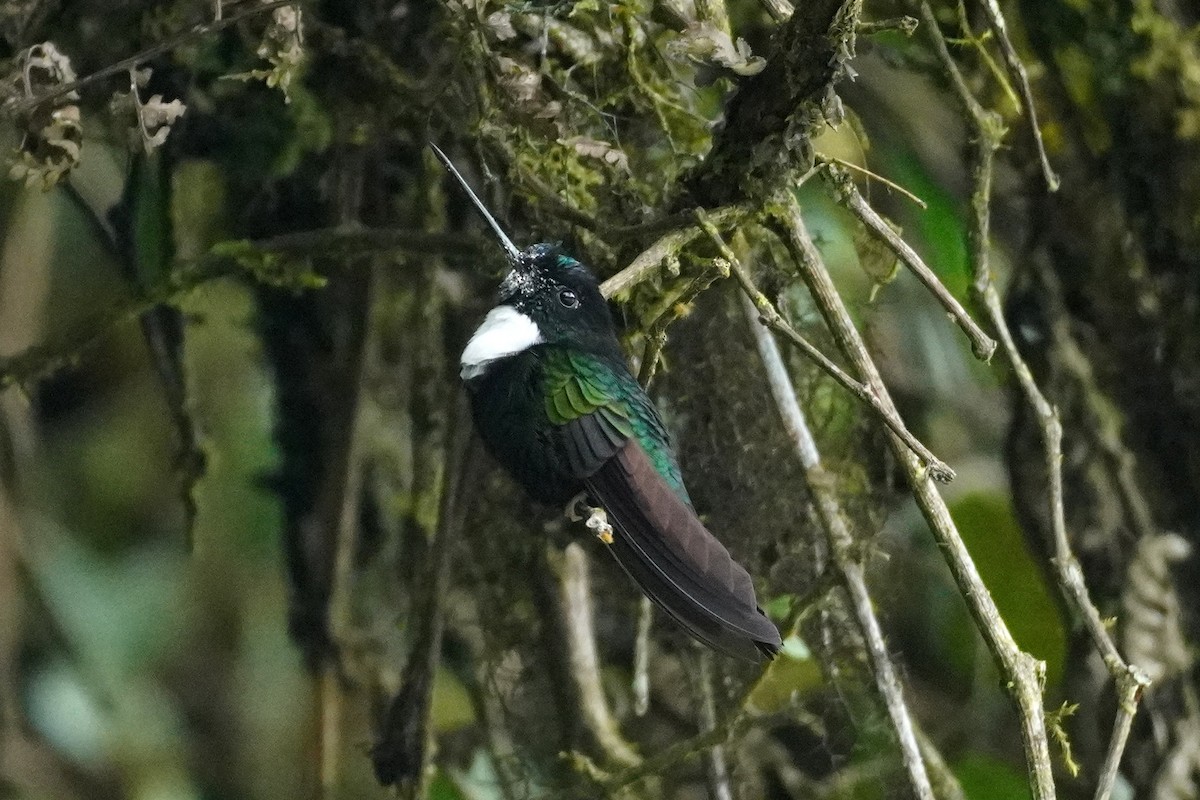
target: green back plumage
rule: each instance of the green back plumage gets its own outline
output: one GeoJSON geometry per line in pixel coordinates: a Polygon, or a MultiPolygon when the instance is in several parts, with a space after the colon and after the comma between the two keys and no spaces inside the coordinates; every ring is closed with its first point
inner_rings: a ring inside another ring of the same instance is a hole
{"type": "Polygon", "coordinates": [[[565,426],[587,417],[625,438],[634,438],[646,452],[656,470],[679,496],[690,504],[678,464],[671,448],[669,436],[662,421],[647,395],[623,364],[611,364],[608,359],[563,348],[546,348],[542,358],[546,417],[552,426],[565,426]]]}

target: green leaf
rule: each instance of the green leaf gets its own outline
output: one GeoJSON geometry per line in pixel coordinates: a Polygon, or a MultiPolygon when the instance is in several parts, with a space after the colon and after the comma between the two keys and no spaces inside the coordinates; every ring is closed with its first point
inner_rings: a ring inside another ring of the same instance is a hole
{"type": "Polygon", "coordinates": [[[999,493],[971,493],[951,505],[951,513],[983,579],[1018,645],[1047,663],[1047,685],[1054,686],[1062,677],[1067,644],[1066,633],[1056,604],[1046,583],[1045,574],[1028,551],[1024,536],[1006,496],[999,493]]]}
{"type": "Polygon", "coordinates": [[[1031,797],[1025,774],[1012,765],[988,755],[973,753],[966,756],[953,766],[953,771],[958,778],[968,800],[1024,800],[1031,797]]]}

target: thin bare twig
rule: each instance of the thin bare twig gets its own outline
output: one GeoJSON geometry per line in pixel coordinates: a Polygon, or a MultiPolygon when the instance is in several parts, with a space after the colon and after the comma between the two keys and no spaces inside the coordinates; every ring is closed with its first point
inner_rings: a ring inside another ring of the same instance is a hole
{"type": "Polygon", "coordinates": [[[923,210],[928,210],[928,204],[916,194],[899,184],[877,173],[846,160],[833,156],[823,156],[819,159],[823,165],[831,162],[849,170],[858,172],[869,179],[881,183],[888,189],[899,193],[917,205],[923,210]]]}
{"type": "Polygon", "coordinates": [[[654,612],[652,600],[643,595],[639,604],[638,623],[634,649],[634,657],[632,687],[634,699],[634,712],[636,716],[644,716],[650,708],[650,686],[649,669],[651,638],[654,612]]]}
{"type": "Polygon", "coordinates": [[[762,324],[783,335],[836,381],[875,411],[886,426],[902,439],[905,443],[921,460],[931,477],[940,482],[950,482],[955,476],[955,472],[935,455],[909,431],[897,414],[889,413],[888,409],[871,390],[848,374],[793,328],[755,284],[748,270],[731,250],[710,220],[701,215],[701,224],[723,255],[730,263],[730,268],[748,299],[756,309],[762,324]]]}
{"type": "Polygon", "coordinates": [[[1005,21],[997,0],[980,0],[992,30],[995,35],[1010,76],[1016,81],[1023,108],[1029,120],[1044,180],[1049,190],[1054,193],[1059,188],[1060,180],[1049,163],[1041,133],[1027,72],[1010,39],[1005,21]]]}
{"type": "MultiPolygon", "coordinates": [[[[709,747],[704,756],[710,800],[733,800],[728,767],[724,743],[717,742],[709,747]]],[[[699,655],[700,726],[703,733],[717,730],[716,705],[712,664],[712,651],[704,650],[699,655]]]]}
{"type": "Polygon", "coordinates": [[[782,420],[799,458],[807,486],[827,541],[833,565],[848,596],[864,643],[877,689],[890,717],[913,794],[921,800],[933,800],[934,795],[900,683],[888,653],[866,584],[863,566],[855,555],[854,541],[834,489],[834,480],[822,465],[816,443],[810,431],[779,349],[771,333],[759,323],[758,309],[748,296],[743,296],[743,308],[757,346],[767,380],[782,420]]]}
{"type": "Polygon", "coordinates": [[[170,36],[157,44],[127,58],[105,67],[80,79],[62,84],[36,97],[28,98],[12,107],[12,113],[19,118],[46,102],[112,76],[132,69],[143,63],[173,50],[195,39],[204,37],[234,25],[243,19],[286,6],[299,4],[294,0],[274,0],[260,5],[251,5],[235,14],[198,25],[170,36]]]}
{"type": "MultiPolygon", "coordinates": [[[[1019,711],[1023,742],[1034,800],[1054,800],[1055,790],[1042,699],[1045,665],[1018,647],[978,572],[941,496],[903,440],[889,432],[888,441],[910,484],[913,495],[934,536],[976,624],[1019,711]]],[[[886,407],[896,410],[880,374],[807,231],[798,203],[790,194],[780,194],[772,207],[770,221],[791,253],[817,305],[840,348],[866,384],[886,407]]]]}
{"type": "Polygon", "coordinates": [[[572,542],[563,551],[558,565],[560,588],[560,604],[565,624],[568,664],[578,697],[584,725],[610,762],[625,767],[639,764],[641,759],[628,742],[621,736],[618,725],[610,710],[603,688],[594,630],[590,579],[586,554],[579,542],[572,542]]]}
{"type": "Polygon", "coordinates": [[[1121,758],[1141,694],[1151,681],[1142,670],[1124,660],[1088,593],[1082,570],[1072,551],[1066,527],[1062,475],[1062,426],[1056,409],[1048,402],[1020,353],[1005,318],[1002,303],[990,271],[990,205],[994,158],[1005,132],[996,114],[983,108],[970,92],[946,45],[927,2],[922,2],[921,13],[926,20],[934,47],[950,76],[957,96],[974,130],[972,153],[973,188],[972,203],[973,216],[970,231],[970,253],[973,269],[972,292],[1000,339],[1002,349],[1013,370],[1022,394],[1039,422],[1049,479],[1049,508],[1054,545],[1053,561],[1061,591],[1087,630],[1114,681],[1119,698],[1114,728],[1097,785],[1096,800],[1106,800],[1111,794],[1121,758]]]}
{"type": "Polygon", "coordinates": [[[909,244],[870,206],[846,172],[831,164],[825,173],[835,193],[862,222],[893,251],[931,293],[953,318],[971,342],[972,350],[976,357],[986,362],[990,359],[996,348],[996,342],[983,331],[964,308],[909,244]]]}

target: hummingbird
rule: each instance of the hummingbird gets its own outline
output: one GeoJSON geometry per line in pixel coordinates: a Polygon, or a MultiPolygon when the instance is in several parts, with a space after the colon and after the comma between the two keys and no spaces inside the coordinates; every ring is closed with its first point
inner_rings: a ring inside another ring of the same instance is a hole
{"type": "Polygon", "coordinates": [[[589,522],[623,569],[658,608],[698,640],[727,655],[753,661],[774,657],[781,646],[780,634],[758,605],[751,577],[701,521],[688,494],[663,419],[626,364],[609,308],[592,271],[555,244],[539,243],[519,250],[441,149],[430,145],[490,228],[506,254],[510,269],[499,286],[498,301],[469,339],[460,357],[460,375],[468,392],[474,424],[486,449],[535,501],[559,505],[582,495],[594,514],[589,522]]]}

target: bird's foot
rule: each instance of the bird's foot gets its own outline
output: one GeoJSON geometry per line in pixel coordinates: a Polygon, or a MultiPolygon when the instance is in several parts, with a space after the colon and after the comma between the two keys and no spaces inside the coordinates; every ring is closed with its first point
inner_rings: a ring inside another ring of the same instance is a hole
{"type": "Polygon", "coordinates": [[[607,514],[603,508],[593,507],[590,515],[584,524],[590,529],[594,530],[597,536],[604,544],[609,545],[613,544],[613,527],[608,521],[607,514]]]}
{"type": "Polygon", "coordinates": [[[586,527],[594,531],[599,539],[606,544],[613,544],[613,528],[607,517],[606,511],[602,508],[590,506],[587,502],[588,497],[586,492],[582,492],[569,500],[564,510],[564,515],[572,522],[584,521],[586,527]]]}
{"type": "Polygon", "coordinates": [[[587,503],[588,495],[586,491],[577,494],[570,499],[564,508],[564,516],[572,522],[579,522],[586,519],[591,508],[587,503]]]}

